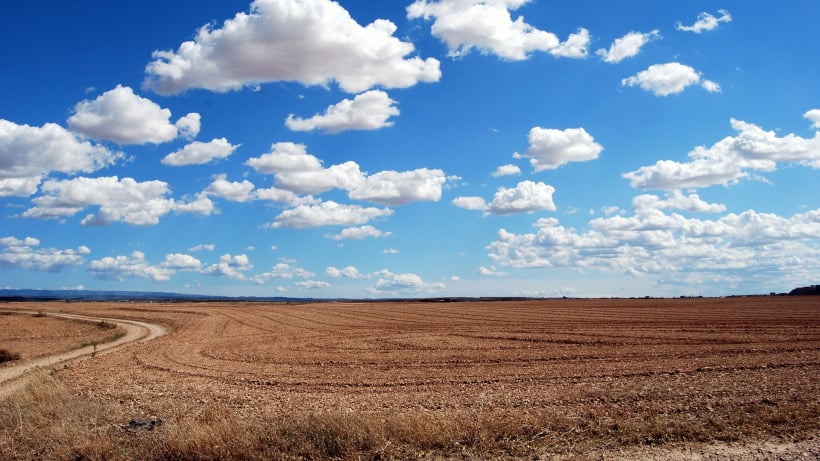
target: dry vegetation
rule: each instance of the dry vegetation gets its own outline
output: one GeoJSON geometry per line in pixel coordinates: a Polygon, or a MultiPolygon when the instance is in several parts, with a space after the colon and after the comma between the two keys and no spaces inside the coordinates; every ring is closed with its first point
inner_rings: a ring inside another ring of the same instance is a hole
{"type": "Polygon", "coordinates": [[[312,459],[459,458],[584,457],[617,456],[644,458],[664,450],[708,450],[706,443],[733,443],[759,455],[758,448],[800,442],[796,456],[819,456],[820,413],[820,297],[758,297],[752,298],[667,300],[576,300],[492,303],[230,304],[115,304],[55,305],[51,308],[111,317],[129,317],[166,324],[175,330],[167,336],[78,364],[52,375],[39,375],[24,392],[0,404],[0,459],[312,459]],[[136,418],[163,422],[151,430],[128,430],[129,421],[136,418]]]}

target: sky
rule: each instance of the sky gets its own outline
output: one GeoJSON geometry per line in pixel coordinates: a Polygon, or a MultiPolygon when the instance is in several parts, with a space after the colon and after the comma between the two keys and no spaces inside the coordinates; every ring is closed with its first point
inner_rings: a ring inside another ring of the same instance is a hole
{"type": "Polygon", "coordinates": [[[95,0],[9,0],[0,5],[0,245],[0,288],[158,291],[214,295],[355,298],[464,296],[602,297],[719,295],[779,292],[820,282],[820,63],[816,49],[820,1],[693,1],[412,0],[375,2],[368,0],[193,0],[122,2],[95,0]]]}

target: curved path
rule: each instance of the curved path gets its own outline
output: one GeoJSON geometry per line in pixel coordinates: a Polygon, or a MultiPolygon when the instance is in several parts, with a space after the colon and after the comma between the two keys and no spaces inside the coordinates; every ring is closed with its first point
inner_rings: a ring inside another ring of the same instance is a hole
{"type": "MultiPolygon", "coordinates": [[[[135,342],[145,342],[166,334],[166,329],[159,325],[133,320],[60,313],[47,313],[48,316],[92,322],[98,322],[103,321],[116,324],[118,328],[124,330],[126,334],[114,341],[95,346],[88,346],[61,353],[44,356],[33,360],[9,367],[0,368],[0,401],[24,386],[25,380],[20,378],[27,372],[37,368],[51,369],[68,362],[83,360],[96,355],[107,354],[135,342]]],[[[34,314],[37,312],[19,311],[11,311],[20,314],[34,314]]]]}

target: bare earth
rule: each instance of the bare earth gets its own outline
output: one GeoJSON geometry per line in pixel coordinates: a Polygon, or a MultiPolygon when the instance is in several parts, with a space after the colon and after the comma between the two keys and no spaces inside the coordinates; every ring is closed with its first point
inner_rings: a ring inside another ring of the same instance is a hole
{"type": "Polygon", "coordinates": [[[62,313],[47,313],[4,309],[0,311],[8,315],[0,315],[0,326],[4,327],[0,336],[0,348],[7,344],[9,349],[21,354],[21,360],[4,363],[0,368],[0,399],[5,398],[22,387],[24,383],[22,376],[28,371],[39,368],[51,368],[93,356],[103,355],[135,341],[146,341],[165,334],[165,329],[161,326],[130,320],[121,320],[62,313]],[[125,332],[116,340],[96,345],[78,346],[95,341],[100,341],[116,332],[125,332]],[[117,327],[102,329],[94,326],[100,322],[107,322],[117,327]]]}
{"type": "Polygon", "coordinates": [[[170,334],[73,365],[58,374],[75,392],[88,398],[117,402],[124,422],[133,417],[168,417],[212,404],[229,409],[239,418],[315,413],[386,415],[427,415],[446,418],[527,418],[554,413],[557,423],[532,436],[533,453],[543,458],[636,459],[820,459],[820,297],[741,297],[721,299],[554,300],[517,302],[445,303],[332,303],[292,305],[243,303],[159,304],[53,304],[43,309],[119,320],[124,329],[138,321],[164,325],[170,334]]]}

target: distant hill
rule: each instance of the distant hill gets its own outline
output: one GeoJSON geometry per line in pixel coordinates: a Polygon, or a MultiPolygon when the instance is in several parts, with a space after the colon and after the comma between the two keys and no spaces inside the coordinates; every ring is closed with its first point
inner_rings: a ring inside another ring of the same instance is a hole
{"type": "Polygon", "coordinates": [[[810,285],[812,286],[796,288],[789,292],[789,295],[820,295],[820,285],[810,285]]]}
{"type": "MultiPolygon", "coordinates": [[[[167,302],[196,301],[227,301],[250,300],[284,302],[295,301],[297,298],[271,297],[260,297],[256,298],[240,297],[231,297],[158,292],[116,291],[76,290],[44,290],[22,289],[0,289],[0,301],[25,301],[29,300],[36,301],[144,301],[167,302]]],[[[303,298],[298,300],[304,302],[303,298]]]]}

